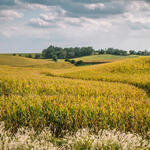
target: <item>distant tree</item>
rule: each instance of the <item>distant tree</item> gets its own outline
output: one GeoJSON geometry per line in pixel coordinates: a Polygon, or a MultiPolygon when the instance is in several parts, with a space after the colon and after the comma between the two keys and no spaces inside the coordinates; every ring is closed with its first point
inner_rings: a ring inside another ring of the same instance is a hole
{"type": "Polygon", "coordinates": [[[144,51],[138,51],[137,50],[136,55],[149,56],[150,54],[150,52],[146,50],[144,51]]]}
{"type": "Polygon", "coordinates": [[[150,51],[149,53],[146,49],[144,52],[145,57],[146,56],[150,55],[150,51]]]}
{"type": "Polygon", "coordinates": [[[19,56],[22,56],[22,54],[19,54],[19,56]]]}
{"type": "Polygon", "coordinates": [[[69,48],[65,48],[55,47],[51,45],[52,46],[50,46],[46,49],[43,50],[42,53],[43,58],[51,58],[55,55],[56,55],[58,59],[73,58],[84,56],[88,56],[93,54],[94,53],[94,49],[91,47],[84,47],[78,48],[80,47],[71,48],[73,47],[69,48]]]}
{"type": "Polygon", "coordinates": [[[35,54],[35,59],[39,59],[41,55],[39,54],[35,54]]]}
{"type": "Polygon", "coordinates": [[[51,58],[55,55],[56,55],[55,47],[53,46],[49,46],[48,48],[43,50],[42,53],[43,57],[46,58],[51,58]]]}
{"type": "Polygon", "coordinates": [[[14,53],[11,55],[16,56],[16,54],[14,53]]]}
{"type": "Polygon", "coordinates": [[[105,54],[105,50],[101,49],[102,50],[99,50],[98,54],[105,54]]]}
{"type": "Polygon", "coordinates": [[[129,53],[131,55],[135,55],[136,53],[136,51],[132,50],[130,50],[129,53]]]}
{"type": "Polygon", "coordinates": [[[106,54],[116,55],[127,56],[128,55],[127,51],[121,50],[119,49],[109,48],[105,50],[106,54]]]}
{"type": "Polygon", "coordinates": [[[71,64],[75,64],[77,62],[74,60],[70,60],[70,62],[71,64]]]}
{"type": "Polygon", "coordinates": [[[71,61],[67,58],[64,60],[67,62],[71,61]]]}
{"type": "Polygon", "coordinates": [[[53,61],[57,62],[58,60],[56,55],[53,55],[52,58],[53,61]]]}
{"type": "Polygon", "coordinates": [[[28,56],[28,58],[32,58],[32,54],[28,54],[27,58],[28,56]]]}
{"type": "Polygon", "coordinates": [[[75,50],[74,52],[73,48],[67,48],[63,49],[65,50],[67,54],[66,55],[67,58],[74,58],[75,56],[75,50]]]}
{"type": "Polygon", "coordinates": [[[77,66],[83,65],[84,62],[81,60],[78,61],[74,64],[77,66]]]}

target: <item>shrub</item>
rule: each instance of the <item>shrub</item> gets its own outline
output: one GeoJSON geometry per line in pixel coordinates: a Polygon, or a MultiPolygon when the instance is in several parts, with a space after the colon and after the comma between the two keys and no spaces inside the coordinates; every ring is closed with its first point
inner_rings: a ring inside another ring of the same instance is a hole
{"type": "Polygon", "coordinates": [[[76,63],[75,60],[70,60],[71,65],[72,64],[75,64],[76,63]]]}
{"type": "Polygon", "coordinates": [[[53,55],[52,58],[53,61],[57,62],[58,60],[57,61],[57,56],[55,55],[53,55]]]}
{"type": "Polygon", "coordinates": [[[27,58],[28,56],[28,58],[32,58],[32,54],[28,54],[27,58]]]}
{"type": "Polygon", "coordinates": [[[65,62],[69,62],[70,61],[67,57],[65,60],[65,62]]]}
{"type": "Polygon", "coordinates": [[[81,60],[78,61],[74,64],[77,66],[83,65],[85,63],[81,60]]]}
{"type": "Polygon", "coordinates": [[[40,54],[35,54],[35,59],[38,59],[42,56],[40,54]]]}

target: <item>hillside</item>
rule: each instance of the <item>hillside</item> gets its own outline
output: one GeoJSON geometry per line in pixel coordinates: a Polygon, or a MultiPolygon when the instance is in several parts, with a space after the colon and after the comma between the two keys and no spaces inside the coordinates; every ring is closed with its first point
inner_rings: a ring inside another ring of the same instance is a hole
{"type": "Polygon", "coordinates": [[[148,55],[147,57],[133,58],[119,61],[111,63],[106,64],[96,65],[85,70],[81,70],[70,73],[69,72],[64,74],[58,75],[66,78],[79,79],[90,80],[101,81],[118,82],[131,84],[136,86],[145,90],[149,93],[150,91],[150,58],[148,55]]]}
{"type": "Polygon", "coordinates": [[[73,59],[77,61],[81,60],[87,62],[112,62],[128,58],[134,58],[139,56],[135,55],[123,56],[117,55],[119,56],[115,55],[103,54],[105,55],[95,55],[87,56],[76,58],[73,59]]]}
{"type": "Polygon", "coordinates": [[[50,59],[36,59],[28,58],[20,56],[4,55],[0,55],[0,65],[5,65],[15,67],[27,67],[48,68],[58,69],[63,67],[65,68],[69,68],[73,66],[73,65],[70,64],[60,60],[56,63],[50,59]]]}
{"type": "MultiPolygon", "coordinates": [[[[5,134],[6,131],[1,131],[3,135],[8,135],[7,140],[11,134],[19,135],[23,133],[29,138],[32,135],[31,140],[39,138],[39,135],[45,133],[43,137],[48,137],[44,139],[44,143],[52,143],[60,149],[62,145],[66,146],[68,141],[65,142],[66,135],[69,135],[75,138],[77,133],[83,132],[85,127],[89,131],[91,135],[96,134],[97,135],[104,131],[111,134],[118,133],[117,137],[121,135],[126,136],[129,134],[134,136],[134,134],[143,139],[147,138],[146,143],[150,137],[150,103],[147,94],[150,90],[150,57],[144,57],[124,59],[110,63],[96,65],[75,67],[68,63],[61,60],[55,63],[50,60],[33,59],[16,56],[11,56],[1,55],[0,64],[0,121],[1,122],[0,127],[3,128],[9,129],[10,134],[5,134]],[[32,131],[33,136],[29,131],[32,131]]],[[[104,144],[109,145],[109,141],[105,138],[104,144]]],[[[143,143],[141,139],[141,145],[143,143]]]]}

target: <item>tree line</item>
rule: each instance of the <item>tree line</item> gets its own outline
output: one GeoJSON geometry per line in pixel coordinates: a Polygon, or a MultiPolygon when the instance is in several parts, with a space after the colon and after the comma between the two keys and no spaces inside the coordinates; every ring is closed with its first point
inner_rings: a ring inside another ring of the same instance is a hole
{"type": "Polygon", "coordinates": [[[150,54],[150,52],[146,50],[142,51],[140,51],[130,50],[129,53],[131,55],[136,55],[149,56],[150,54]]]}
{"type": "Polygon", "coordinates": [[[124,50],[117,49],[111,48],[107,48],[109,49],[101,49],[96,52],[99,54],[104,54],[119,55],[123,56],[132,55],[136,55],[149,56],[150,54],[150,52],[146,50],[144,51],[140,51],[130,50],[129,52],[124,50]]]}
{"type": "Polygon", "coordinates": [[[53,58],[57,59],[55,58],[60,59],[64,59],[69,58],[67,59],[80,57],[84,56],[88,56],[94,54],[94,49],[91,47],[84,47],[66,48],[57,47],[50,45],[52,46],[50,46],[46,49],[43,50],[42,53],[43,58],[50,58],[55,59],[53,58]]]}
{"type": "MultiPolygon", "coordinates": [[[[97,54],[101,55],[104,54],[119,55],[123,56],[132,55],[136,55],[149,56],[150,54],[150,52],[146,50],[144,51],[137,51],[133,50],[127,51],[119,49],[110,48],[106,49],[102,49],[96,50],[89,46],[90,47],[75,47],[65,48],[57,47],[50,45],[48,48],[43,50],[41,54],[39,53],[34,55],[30,54],[17,54],[20,56],[24,56],[29,58],[33,58],[37,59],[41,58],[46,59],[50,59],[48,58],[55,60],[53,61],[57,61],[57,59],[68,59],[80,57],[84,56],[88,56],[93,54],[97,54]]],[[[13,54],[13,56],[16,56],[16,54],[13,54]]]]}
{"type": "Polygon", "coordinates": [[[107,54],[116,55],[127,56],[128,54],[128,52],[124,50],[117,49],[111,48],[107,48],[109,49],[102,49],[98,51],[98,54],[107,54]]]}

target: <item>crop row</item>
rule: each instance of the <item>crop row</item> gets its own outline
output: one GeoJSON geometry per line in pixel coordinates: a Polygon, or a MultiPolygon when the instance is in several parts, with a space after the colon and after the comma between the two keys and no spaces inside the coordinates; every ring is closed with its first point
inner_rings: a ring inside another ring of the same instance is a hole
{"type": "Polygon", "coordinates": [[[117,129],[123,131],[129,131],[138,133],[143,134],[149,134],[150,130],[149,123],[150,125],[150,109],[145,105],[144,101],[146,97],[146,93],[142,90],[130,85],[118,83],[101,82],[93,81],[74,80],[51,77],[43,79],[13,79],[4,77],[0,79],[0,121],[5,121],[6,128],[10,128],[14,132],[20,127],[33,127],[36,131],[40,130],[45,127],[50,127],[53,134],[58,136],[67,131],[76,131],[79,129],[87,127],[92,128],[96,130],[105,129],[117,129]]]}

